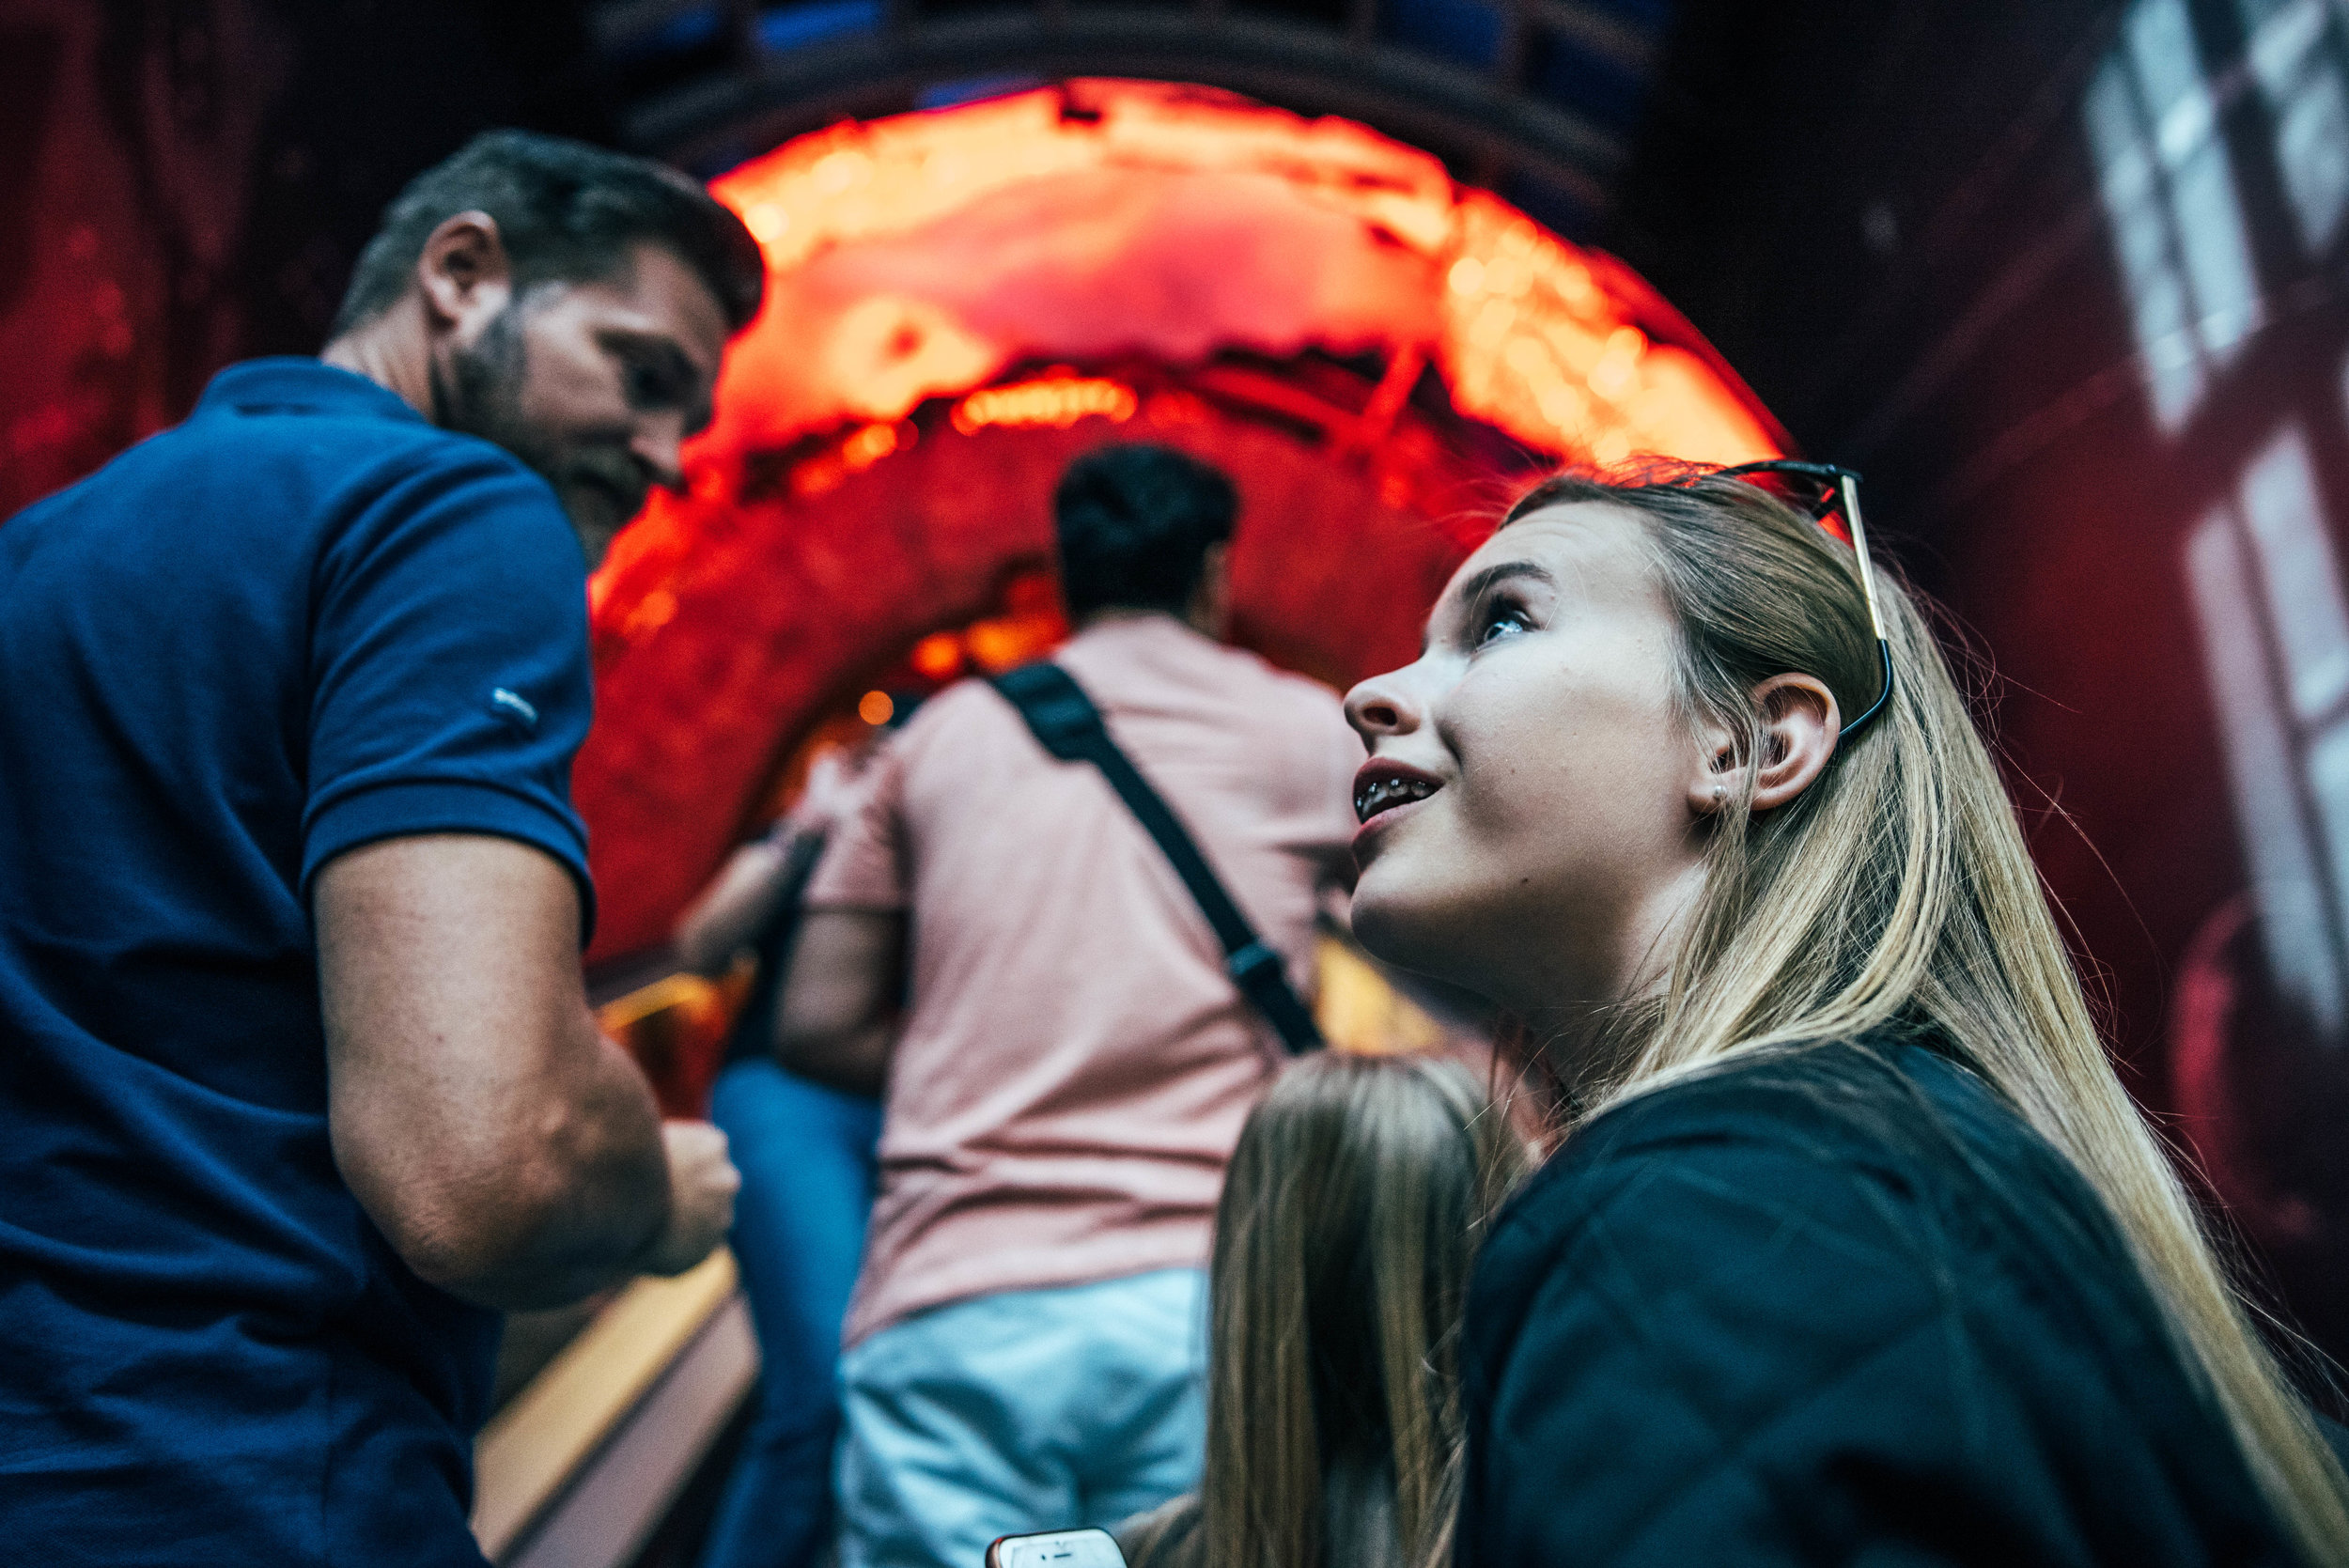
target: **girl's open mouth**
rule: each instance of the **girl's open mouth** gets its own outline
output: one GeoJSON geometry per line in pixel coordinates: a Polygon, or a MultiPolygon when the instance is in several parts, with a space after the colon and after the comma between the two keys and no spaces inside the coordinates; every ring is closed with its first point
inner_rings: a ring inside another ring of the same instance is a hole
{"type": "Polygon", "coordinates": [[[1358,821],[1365,824],[1381,814],[1427,798],[1442,787],[1440,780],[1422,770],[1391,760],[1373,757],[1356,774],[1353,800],[1358,821]]]}

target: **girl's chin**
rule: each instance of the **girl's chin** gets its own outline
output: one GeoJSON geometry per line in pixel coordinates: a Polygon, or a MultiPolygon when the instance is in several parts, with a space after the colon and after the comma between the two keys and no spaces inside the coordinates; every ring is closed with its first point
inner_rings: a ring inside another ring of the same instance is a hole
{"type": "Polygon", "coordinates": [[[1493,881],[1416,877],[1404,855],[1375,860],[1359,877],[1351,906],[1351,931],[1363,950],[1383,963],[1500,1004],[1543,978],[1519,970],[1527,956],[1526,935],[1531,926],[1546,923],[1546,914],[1510,894],[1519,892],[1507,877],[1493,881]]]}
{"type": "Polygon", "coordinates": [[[1458,964],[1452,955],[1459,938],[1454,923],[1443,918],[1440,900],[1428,898],[1404,884],[1393,869],[1375,864],[1358,883],[1351,905],[1351,924],[1355,938],[1364,950],[1386,964],[1440,980],[1458,982],[1458,964]]]}

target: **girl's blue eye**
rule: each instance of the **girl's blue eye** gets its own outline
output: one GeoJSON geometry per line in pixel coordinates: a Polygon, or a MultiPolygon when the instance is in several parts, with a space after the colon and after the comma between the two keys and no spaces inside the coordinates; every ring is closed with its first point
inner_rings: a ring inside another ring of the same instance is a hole
{"type": "Polygon", "coordinates": [[[1497,641],[1521,634],[1532,628],[1530,620],[1520,607],[1505,602],[1496,602],[1486,605],[1478,618],[1473,642],[1473,647],[1481,648],[1497,641]]]}

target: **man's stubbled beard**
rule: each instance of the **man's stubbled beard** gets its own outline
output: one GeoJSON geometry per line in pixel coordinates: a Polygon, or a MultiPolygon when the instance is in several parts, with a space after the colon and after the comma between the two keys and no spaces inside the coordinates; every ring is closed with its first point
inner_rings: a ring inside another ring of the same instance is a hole
{"type": "Polygon", "coordinates": [[[436,426],[485,439],[507,450],[548,481],[568,514],[591,570],[599,564],[614,536],[642,508],[648,487],[642,468],[620,442],[566,442],[563,435],[529,422],[521,410],[527,372],[524,325],[529,295],[509,303],[487,326],[476,343],[453,349],[445,374],[435,365],[430,377],[436,426]]]}

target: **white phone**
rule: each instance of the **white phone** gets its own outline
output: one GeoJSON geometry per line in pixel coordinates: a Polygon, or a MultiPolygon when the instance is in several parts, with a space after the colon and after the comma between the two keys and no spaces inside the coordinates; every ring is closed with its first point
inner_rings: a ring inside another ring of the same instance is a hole
{"type": "Polygon", "coordinates": [[[1113,1537],[1100,1529],[1087,1529],[1002,1537],[988,1546],[984,1568],[1126,1568],[1125,1560],[1113,1537]]]}

